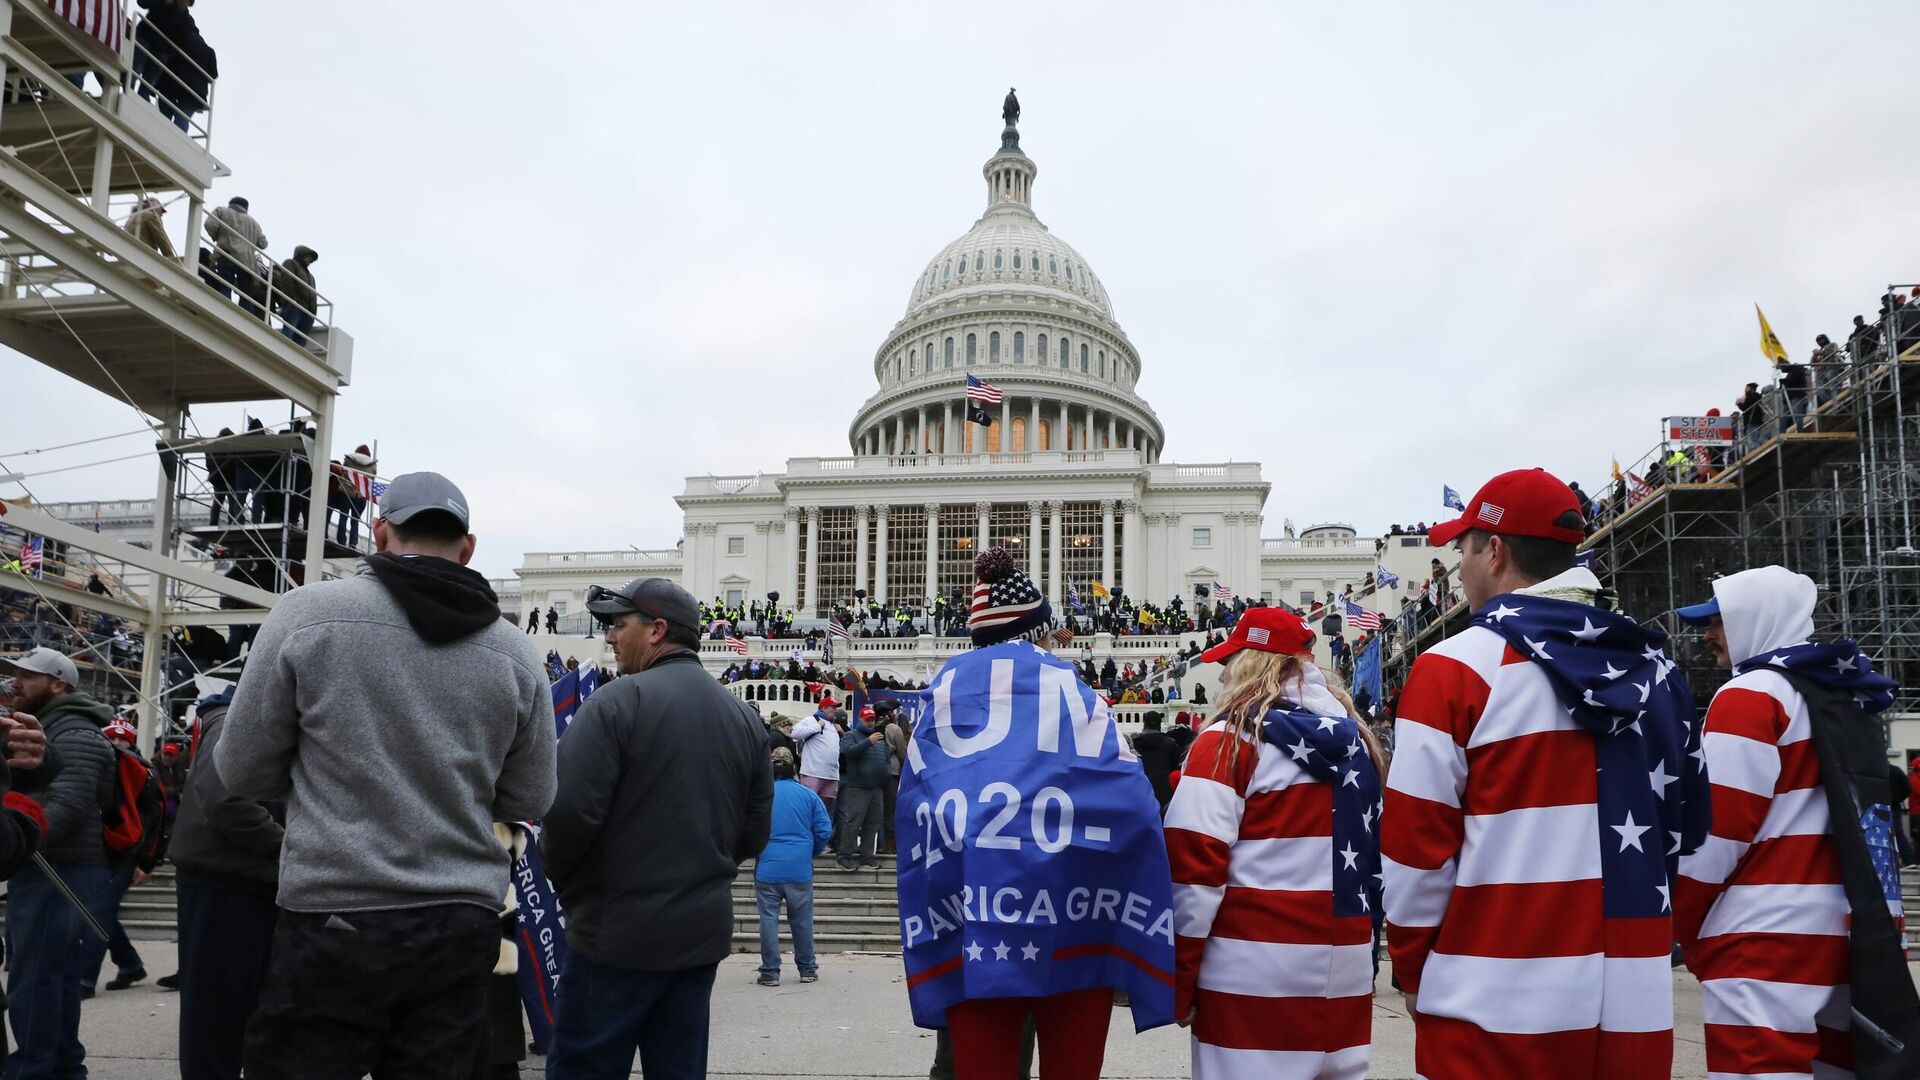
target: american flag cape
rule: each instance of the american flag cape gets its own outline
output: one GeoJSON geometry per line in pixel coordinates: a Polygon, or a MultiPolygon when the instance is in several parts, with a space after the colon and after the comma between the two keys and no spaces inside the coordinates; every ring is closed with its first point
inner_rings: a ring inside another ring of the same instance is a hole
{"type": "MultiPolygon", "coordinates": [[[[1506,594],[1488,602],[1468,628],[1418,658],[1401,696],[1382,832],[1388,935],[1398,978],[1418,999],[1416,1070],[1426,1078],[1666,1077],[1672,1060],[1671,883],[1678,858],[1701,846],[1710,823],[1707,782],[1691,694],[1666,652],[1665,632],[1599,608],[1538,595],[1506,594]]],[[[1592,574],[1576,569],[1550,583],[1598,589],[1592,574]]]]}
{"type": "MultiPolygon", "coordinates": [[[[1677,939],[1701,984],[1708,1068],[1715,1076],[1790,1075],[1851,1076],[1856,1062],[1850,993],[1852,907],[1846,893],[1813,731],[1814,717],[1806,696],[1784,676],[1789,672],[1852,695],[1854,704],[1871,715],[1891,707],[1896,683],[1879,674],[1851,639],[1766,650],[1736,665],[1734,677],[1717,692],[1707,713],[1703,743],[1713,782],[1713,834],[1698,853],[1682,861],[1675,899],[1677,939]]],[[[1864,806],[1860,821],[1882,896],[1896,922],[1903,921],[1889,805],[1864,806]]]]}
{"type": "Polygon", "coordinates": [[[949,1006],[976,998],[1044,996],[1107,986],[1128,991],[1137,1031],[1173,1021],[1174,919],[1168,861],[1153,789],[1104,705],[1077,677],[1072,666],[1025,640],[972,649],[949,660],[927,691],[901,774],[896,823],[899,848],[899,904],[905,973],[914,1020],[919,1027],[944,1028],[949,1006]]]}
{"type": "Polygon", "coordinates": [[[112,53],[118,54],[121,47],[125,18],[123,0],[47,0],[54,14],[64,19],[112,53]]]}

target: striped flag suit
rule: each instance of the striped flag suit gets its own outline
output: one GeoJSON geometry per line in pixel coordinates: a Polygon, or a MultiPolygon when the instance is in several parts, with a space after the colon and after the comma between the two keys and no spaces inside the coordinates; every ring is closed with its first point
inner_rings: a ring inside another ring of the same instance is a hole
{"type": "MultiPolygon", "coordinates": [[[[1697,853],[1681,861],[1675,897],[1677,939],[1701,984],[1708,1070],[1713,1078],[1851,1077],[1853,1064],[1849,934],[1851,915],[1806,697],[1782,672],[1791,670],[1856,693],[1855,704],[1873,712],[1892,704],[1892,682],[1879,675],[1851,641],[1810,644],[1816,589],[1811,580],[1778,567],[1764,567],[1719,579],[1713,584],[1730,656],[1740,658],[1734,677],[1717,692],[1707,712],[1703,748],[1712,782],[1713,834],[1697,853]]],[[[1890,823],[1883,818],[1879,837],[1885,856],[1876,866],[1892,915],[1901,915],[1890,823]]]]}
{"type": "Polygon", "coordinates": [[[1665,633],[1565,596],[1593,597],[1599,582],[1578,567],[1543,584],[1489,601],[1471,626],[1418,658],[1401,695],[1381,833],[1388,939],[1400,985],[1417,996],[1416,1071],[1427,1080],[1667,1077],[1672,1057],[1670,870],[1677,855],[1698,846],[1706,832],[1707,801],[1690,693],[1664,652],[1665,633]]]}
{"type": "Polygon", "coordinates": [[[1199,1080],[1214,1078],[1360,1078],[1367,1072],[1371,1031],[1372,910],[1378,903],[1377,865],[1378,781],[1355,726],[1316,668],[1308,667],[1299,686],[1302,712],[1268,714],[1266,738],[1250,740],[1217,723],[1197,736],[1164,821],[1175,892],[1176,1017],[1197,1006],[1192,1073],[1199,1080]],[[1241,739],[1237,755],[1228,760],[1233,740],[1241,739]]]}

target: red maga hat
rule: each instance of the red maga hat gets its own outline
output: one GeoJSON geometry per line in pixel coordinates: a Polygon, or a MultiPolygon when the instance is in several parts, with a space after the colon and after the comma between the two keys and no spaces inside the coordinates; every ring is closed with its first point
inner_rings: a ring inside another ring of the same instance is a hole
{"type": "Polygon", "coordinates": [[[1246,610],[1236,622],[1228,640],[1201,653],[1201,662],[1219,663],[1243,648],[1282,654],[1294,654],[1309,650],[1316,636],[1304,618],[1281,607],[1254,607],[1246,610]]]}
{"type": "Polygon", "coordinates": [[[1528,536],[1578,544],[1584,539],[1584,528],[1556,523],[1569,512],[1579,518],[1579,502],[1567,485],[1541,468],[1508,471],[1489,480],[1474,496],[1459,519],[1434,526],[1429,532],[1430,544],[1444,547],[1471,529],[1509,536],[1528,536]]]}

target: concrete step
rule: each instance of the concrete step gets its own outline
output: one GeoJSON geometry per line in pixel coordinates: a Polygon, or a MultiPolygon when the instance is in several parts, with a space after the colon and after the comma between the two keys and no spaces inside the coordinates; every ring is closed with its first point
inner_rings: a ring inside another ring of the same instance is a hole
{"type": "MultiPolygon", "coordinates": [[[[894,920],[898,918],[898,903],[875,901],[837,901],[816,899],[813,910],[816,920],[826,917],[844,917],[894,920]]],[[[758,919],[758,909],[756,903],[736,901],[733,908],[736,918],[758,919]]]]}
{"type": "MultiPolygon", "coordinates": [[[[900,953],[900,940],[897,931],[883,934],[824,932],[816,928],[814,943],[816,954],[855,952],[900,953]]],[[[733,946],[735,952],[757,954],[761,948],[757,930],[750,929],[745,931],[736,930],[733,936],[733,946]]],[[[791,953],[791,935],[783,931],[779,937],[784,951],[791,953]]]]}

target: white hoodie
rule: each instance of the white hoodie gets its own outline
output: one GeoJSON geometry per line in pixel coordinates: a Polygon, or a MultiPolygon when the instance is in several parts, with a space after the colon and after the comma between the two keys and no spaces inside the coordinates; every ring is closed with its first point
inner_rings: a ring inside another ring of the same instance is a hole
{"type": "Polygon", "coordinates": [[[1812,615],[1818,590],[1811,578],[1775,564],[1744,571],[1713,580],[1714,595],[1720,607],[1729,653],[1735,665],[1767,652],[1808,641],[1814,630],[1812,615]]]}
{"type": "Polygon", "coordinates": [[[816,713],[794,726],[791,736],[800,748],[800,775],[823,780],[838,781],[840,774],[840,729],[831,721],[816,713]]]}

